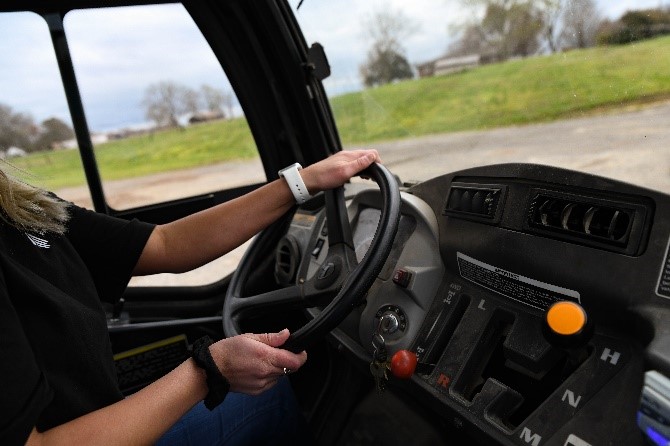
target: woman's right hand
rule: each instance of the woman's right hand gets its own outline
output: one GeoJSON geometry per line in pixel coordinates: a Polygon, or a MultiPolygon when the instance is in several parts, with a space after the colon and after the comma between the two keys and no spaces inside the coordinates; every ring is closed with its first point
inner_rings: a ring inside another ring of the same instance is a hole
{"type": "Polygon", "coordinates": [[[308,355],[304,351],[298,354],[278,348],[285,343],[290,334],[288,328],[276,333],[254,334],[244,334],[221,340],[210,346],[210,352],[221,373],[230,383],[231,391],[255,395],[259,394],[272,387],[284,374],[284,369],[294,371],[300,368],[306,361],[308,355]]]}

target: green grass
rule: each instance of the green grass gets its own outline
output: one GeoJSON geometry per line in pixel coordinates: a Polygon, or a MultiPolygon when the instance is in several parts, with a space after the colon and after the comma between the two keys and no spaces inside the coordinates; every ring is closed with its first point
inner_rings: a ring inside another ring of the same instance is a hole
{"type": "MultiPolygon", "coordinates": [[[[258,153],[245,118],[232,120],[204,123],[191,126],[181,130],[175,129],[158,131],[151,134],[131,137],[98,145],[94,150],[102,178],[108,180],[136,177],[149,174],[241,159],[254,158],[258,153]]],[[[86,184],[78,151],[74,150],[62,150],[62,151],[39,153],[11,160],[11,164],[21,170],[30,172],[29,176],[21,174],[28,182],[50,189],[86,184]]]]}
{"type": "Polygon", "coordinates": [[[345,144],[361,143],[435,133],[489,128],[548,121],[632,104],[670,98],[670,36],[626,46],[601,47],[484,66],[461,73],[393,84],[346,95],[333,99],[332,106],[345,144]]]}
{"type": "MultiPolygon", "coordinates": [[[[457,74],[402,82],[331,98],[331,103],[344,145],[359,144],[429,134],[543,122],[560,118],[594,113],[630,105],[670,98],[670,36],[623,46],[599,47],[484,66],[457,74]]],[[[172,130],[110,142],[96,147],[95,151],[103,179],[117,179],[258,156],[245,119],[200,124],[183,130],[172,130]]],[[[35,154],[11,161],[18,167],[34,174],[27,180],[51,189],[85,184],[78,153],[74,150],[35,154]]]]}

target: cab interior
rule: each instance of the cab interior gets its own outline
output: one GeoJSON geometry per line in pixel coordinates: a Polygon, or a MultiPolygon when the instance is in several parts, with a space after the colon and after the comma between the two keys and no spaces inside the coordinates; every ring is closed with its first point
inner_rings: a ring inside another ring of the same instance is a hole
{"type": "MultiPolygon", "coordinates": [[[[393,165],[373,169],[340,190],[324,192],[294,209],[244,247],[232,269],[214,266],[215,278],[204,283],[168,283],[166,276],[131,284],[118,304],[106,310],[122,390],[130,394],[185,358],[187,344],[205,334],[217,339],[245,332],[266,332],[287,327],[295,334],[292,348],[308,350],[308,363],[289,377],[318,445],[613,445],[668,444],[668,411],[670,363],[670,198],[667,193],[590,173],[522,160],[449,170],[421,182],[395,175],[393,165]],[[374,335],[381,334],[388,357],[403,349],[418,356],[418,368],[406,380],[389,375],[383,392],[378,390],[370,365],[375,357],[374,335]],[[576,303],[584,318],[578,329],[565,336],[547,321],[548,308],[557,301],[576,303]]],[[[103,150],[96,150],[85,89],[104,89],[104,77],[97,84],[79,77],[77,45],[68,33],[68,17],[82,11],[103,11],[140,6],[160,6],[163,2],[122,0],[69,0],[58,2],[27,0],[2,2],[2,14],[31,14],[45,21],[61,86],[71,119],[90,205],[94,211],[161,224],[234,198],[277,178],[278,170],[297,161],[306,166],[344,148],[323,83],[329,73],[328,49],[305,39],[297,19],[297,4],[280,0],[185,1],[179,4],[192,20],[229,83],[257,151],[256,175],[229,186],[224,176],[210,191],[138,204],[123,204],[123,194],[110,197],[103,150]]],[[[111,33],[122,40],[124,28],[111,33]]],[[[402,156],[414,156],[411,147],[402,156]]]]}

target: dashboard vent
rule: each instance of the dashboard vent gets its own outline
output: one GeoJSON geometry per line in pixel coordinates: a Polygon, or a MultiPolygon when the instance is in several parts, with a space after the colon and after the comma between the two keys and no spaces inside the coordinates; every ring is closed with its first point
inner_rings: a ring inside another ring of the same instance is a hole
{"type": "Polygon", "coordinates": [[[528,224],[530,229],[573,241],[604,247],[611,247],[615,250],[633,254],[637,249],[637,245],[629,246],[629,241],[633,239],[639,239],[640,225],[636,225],[636,218],[641,222],[645,222],[646,209],[643,205],[609,200],[581,195],[541,190],[533,190],[528,215],[528,224]]]}
{"type": "Polygon", "coordinates": [[[497,185],[486,185],[463,183],[453,183],[449,191],[448,196],[443,212],[444,215],[457,215],[462,217],[491,222],[497,222],[500,217],[505,188],[497,185]]]}
{"type": "Polygon", "coordinates": [[[280,241],[275,252],[275,270],[274,272],[275,278],[280,285],[290,285],[295,278],[297,270],[300,256],[300,250],[297,242],[294,237],[288,235],[281,240],[280,241]]]}

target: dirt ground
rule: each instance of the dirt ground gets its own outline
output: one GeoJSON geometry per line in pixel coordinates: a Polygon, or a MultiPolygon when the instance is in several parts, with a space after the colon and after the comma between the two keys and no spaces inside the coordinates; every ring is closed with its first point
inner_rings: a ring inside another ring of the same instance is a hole
{"type": "MultiPolygon", "coordinates": [[[[404,181],[428,179],[438,175],[474,166],[496,163],[519,162],[546,164],[587,172],[632,183],[670,193],[670,101],[596,116],[588,116],[549,123],[489,130],[434,135],[370,144],[379,151],[386,166],[404,181]]],[[[198,168],[106,183],[105,190],[112,206],[117,207],[122,204],[127,208],[265,180],[259,159],[198,168]]],[[[213,263],[185,275],[160,275],[156,277],[134,279],[134,284],[171,284],[190,285],[208,283],[235,268],[244,247],[213,263]]],[[[83,204],[91,203],[86,188],[68,188],[56,191],[61,197],[83,204]]]]}

